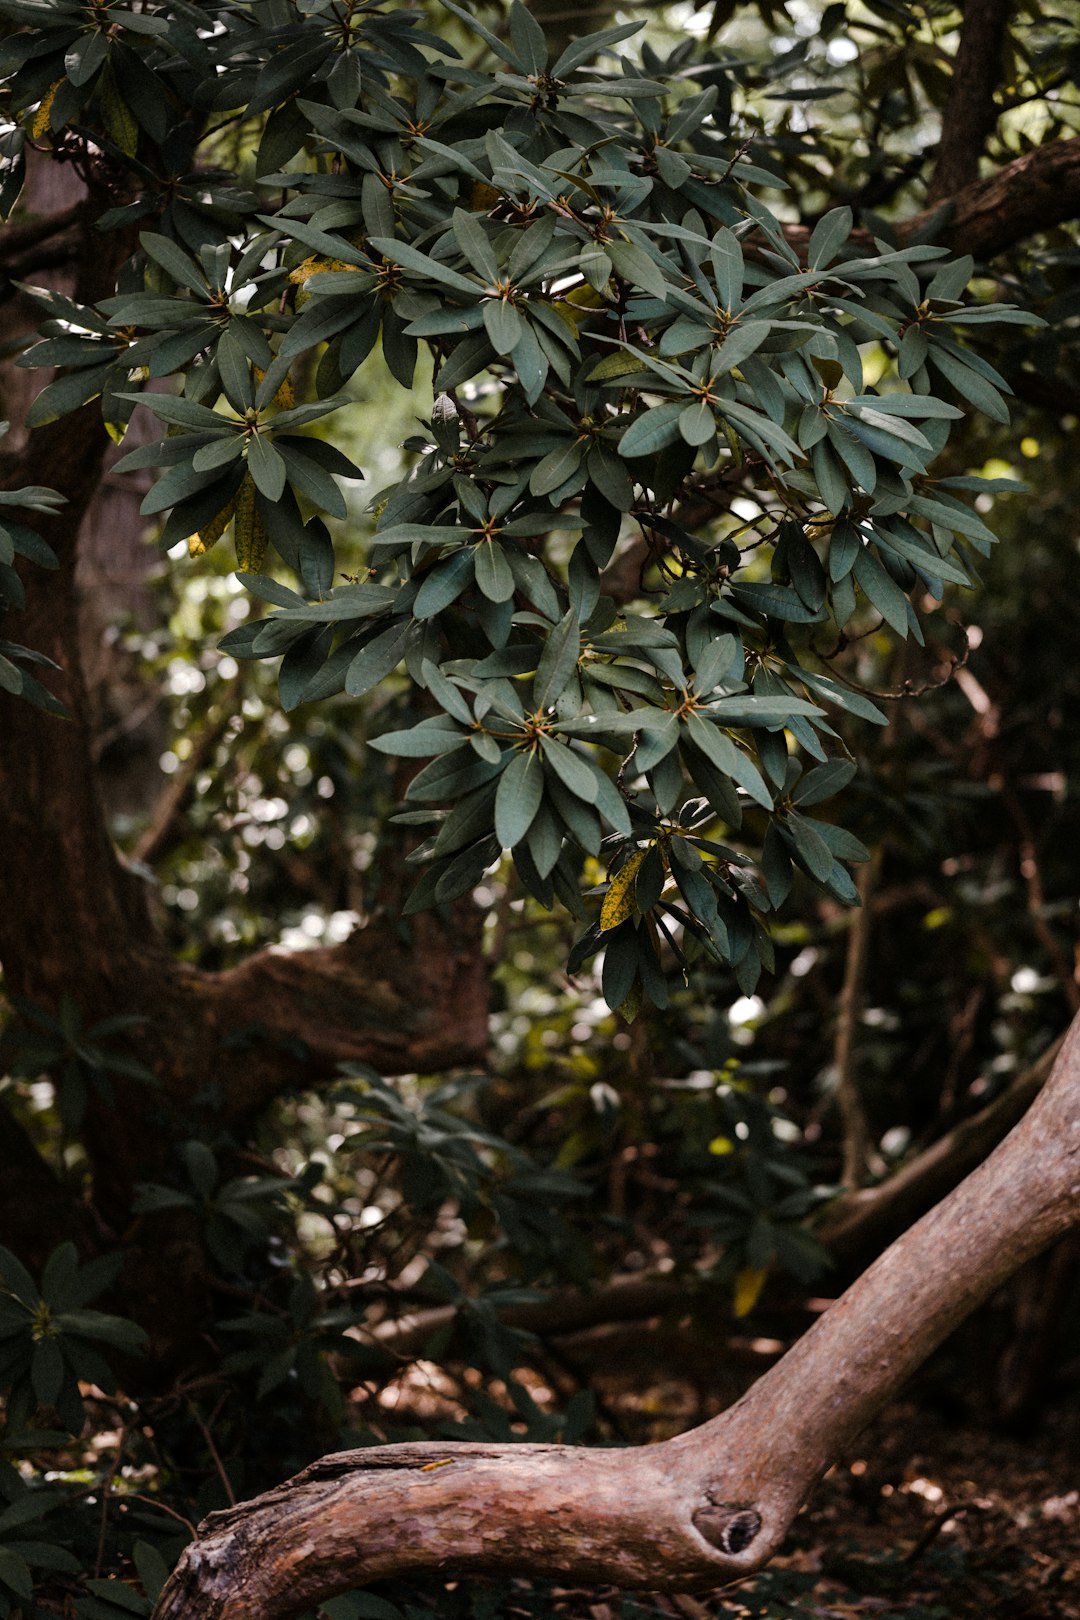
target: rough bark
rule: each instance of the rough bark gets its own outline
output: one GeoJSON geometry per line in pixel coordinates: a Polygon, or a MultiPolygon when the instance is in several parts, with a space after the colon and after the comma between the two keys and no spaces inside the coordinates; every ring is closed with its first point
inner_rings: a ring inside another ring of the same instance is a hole
{"type": "Polygon", "coordinates": [[[950,197],[978,177],[980,159],[987,138],[997,121],[993,95],[1000,79],[1002,49],[1013,0],[966,0],[960,41],[954,62],[952,81],[942,117],[941,134],[934,171],[928,191],[928,201],[932,205],[950,197]]]}
{"type": "Polygon", "coordinates": [[[1023,1263],[1080,1222],[1080,1026],[1077,1019],[1063,1043],[1050,1079],[1024,1119],[985,1163],[891,1247],[733,1408],[695,1431],[663,1444],[621,1451],[591,1452],[562,1447],[423,1444],[355,1451],[326,1458],[274,1491],[206,1520],[163,1591],[153,1620],[284,1620],[339,1592],[394,1574],[437,1569],[558,1573],[579,1580],[652,1587],[716,1586],[759,1567],[777,1550],[800,1503],[821,1472],[941,1341],[1023,1263]]]}
{"type": "MultiPolygon", "coordinates": [[[[1051,142],[1025,153],[986,178],[976,181],[942,202],[947,211],[933,237],[958,251],[971,253],[977,260],[988,260],[1031,237],[1077,217],[1080,212],[1080,137],[1051,142]]],[[[940,208],[930,207],[907,221],[901,233],[906,239],[926,228],[940,208]]]]}

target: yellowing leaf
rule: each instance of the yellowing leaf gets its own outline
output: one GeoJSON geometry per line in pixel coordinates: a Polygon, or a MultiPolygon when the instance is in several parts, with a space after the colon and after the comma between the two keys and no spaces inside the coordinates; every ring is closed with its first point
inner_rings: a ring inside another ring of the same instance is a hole
{"type": "Polygon", "coordinates": [[[220,539],[232,517],[237,504],[237,497],[233,497],[220,512],[197,533],[188,538],[189,557],[193,558],[203,555],[220,539]]]}
{"type": "Polygon", "coordinates": [[[236,499],[234,518],[234,542],[238,567],[242,572],[256,573],[260,570],[265,553],[268,539],[265,527],[257,509],[255,486],[250,473],[246,473],[236,499]]]}
{"type": "Polygon", "coordinates": [[[344,271],[355,270],[357,266],[344,261],[311,255],[289,273],[289,280],[296,285],[303,287],[312,275],[334,271],[344,271]]]}
{"type": "Polygon", "coordinates": [[[634,894],[634,882],[637,872],[645,858],[645,851],[636,851],[612,878],[601,909],[600,926],[601,931],[608,931],[618,926],[637,909],[634,894]]]}
{"type": "Polygon", "coordinates": [[[736,1275],[733,1294],[733,1309],[736,1318],[741,1318],[749,1314],[759,1299],[767,1276],[767,1271],[763,1268],[744,1268],[736,1275]]]}
{"type": "MultiPolygon", "coordinates": [[[[286,376],[278,387],[274,397],[274,404],[283,409],[292,408],[296,404],[295,391],[290,377],[286,376]]],[[[253,368],[257,383],[261,383],[265,375],[265,371],[257,366],[253,368]]]]}
{"type": "Polygon", "coordinates": [[[618,1009],[619,1016],[627,1023],[632,1023],[640,1012],[643,1001],[643,991],[640,979],[636,979],[628,995],[618,1009]]]}
{"type": "Polygon", "coordinates": [[[605,380],[623,375],[635,375],[648,371],[648,367],[632,355],[620,351],[606,356],[590,371],[588,380],[605,380]]]}
{"type": "Polygon", "coordinates": [[[99,84],[99,98],[107,131],[120,149],[129,157],[135,156],[138,143],[138,126],[136,118],[117,87],[111,68],[107,65],[99,84]]]}
{"type": "Polygon", "coordinates": [[[60,78],[50,86],[42,100],[34,116],[30,126],[31,139],[39,139],[49,131],[51,112],[54,99],[58,90],[65,81],[60,78]]]}
{"type": "Polygon", "coordinates": [[[501,199],[501,193],[485,182],[479,181],[474,183],[471,189],[469,200],[469,209],[474,212],[483,211],[488,211],[497,205],[501,199]]]}

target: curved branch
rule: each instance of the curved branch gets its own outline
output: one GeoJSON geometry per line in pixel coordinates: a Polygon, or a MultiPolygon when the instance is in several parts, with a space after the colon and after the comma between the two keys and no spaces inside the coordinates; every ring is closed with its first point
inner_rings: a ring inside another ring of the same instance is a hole
{"type": "Polygon", "coordinates": [[[758,1568],[777,1550],[800,1503],[821,1472],[952,1329],[1022,1264],[1080,1221],[1080,1018],[1065,1039],[1049,1082],[1023,1121],[980,1168],[886,1252],[734,1407],[695,1431],[658,1445],[610,1452],[546,1446],[425,1445],[375,1448],[328,1457],[274,1491],[206,1520],[161,1594],[153,1620],[287,1620],[329,1597],[387,1575],[436,1569],[535,1571],[647,1587],[715,1586],[758,1568]]]}
{"type": "Polygon", "coordinates": [[[431,912],[416,917],[406,939],[397,936],[392,918],[378,914],[340,944],[299,952],[269,946],[226,972],[194,975],[175,968],[185,1001],[198,1005],[224,1079],[224,1115],[233,1125],[251,1118],[285,1089],[326,1079],[342,1061],[367,1064],[385,1074],[437,1070],[482,1059],[487,1047],[487,967],[482,954],[483,915],[472,903],[459,903],[446,920],[431,912]]]}
{"type": "MultiPolygon", "coordinates": [[[[975,181],[893,226],[901,246],[915,238],[934,242],[983,261],[990,260],[1028,238],[1080,217],[1080,135],[1052,141],[1025,153],[981,180],[975,181]]],[[[811,230],[803,224],[784,226],[786,240],[804,262],[811,230]]],[[[870,250],[874,244],[870,232],[859,228],[852,233],[852,243],[870,250]]],[[[745,251],[752,257],[761,250],[752,235],[746,238],[745,251]]]]}
{"type": "Polygon", "coordinates": [[[899,228],[899,235],[905,240],[928,229],[938,215],[941,225],[931,233],[934,239],[958,251],[971,253],[977,260],[988,260],[1031,236],[1080,216],[1080,136],[1050,142],[1023,154],[988,177],[975,182],[907,220],[899,228]]]}

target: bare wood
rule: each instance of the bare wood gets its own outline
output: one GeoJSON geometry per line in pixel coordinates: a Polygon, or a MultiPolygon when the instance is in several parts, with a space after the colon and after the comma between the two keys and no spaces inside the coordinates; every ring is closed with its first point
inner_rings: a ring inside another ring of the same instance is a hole
{"type": "Polygon", "coordinates": [[[1080,1221],[1080,1018],[1065,1037],[1050,1079],[1024,1119],[983,1165],[893,1245],[735,1406],[706,1425],[660,1445],[608,1452],[546,1446],[423,1445],[374,1448],[330,1456],[270,1493],[207,1520],[162,1592],[153,1620],[285,1620],[338,1593],[392,1574],[435,1569],[540,1571],[634,1587],[716,1586],[761,1566],[777,1550],[803,1498],[828,1464],[954,1327],[1022,1264],[1080,1221]]]}

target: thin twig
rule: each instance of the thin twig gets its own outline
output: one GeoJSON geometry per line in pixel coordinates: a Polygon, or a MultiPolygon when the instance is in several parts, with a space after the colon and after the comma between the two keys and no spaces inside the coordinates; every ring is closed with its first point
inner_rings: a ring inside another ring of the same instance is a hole
{"type": "Polygon", "coordinates": [[[851,913],[844,979],[839,999],[834,1049],[835,1095],[843,1126],[843,1153],[841,1179],[845,1186],[855,1188],[864,1184],[868,1168],[876,1172],[880,1167],[874,1161],[871,1136],[859,1088],[857,1074],[857,1028],[862,1009],[871,926],[871,902],[880,867],[880,852],[875,852],[871,860],[859,869],[857,882],[861,904],[851,913]]]}
{"type": "Polygon", "coordinates": [[[139,1501],[159,1510],[178,1521],[186,1527],[194,1541],[197,1532],[195,1524],[183,1515],[157,1498],[138,1492],[125,1492],[125,1499],[139,1501]]]}
{"type": "Polygon", "coordinates": [[[227,1472],[212,1436],[210,1429],[193,1402],[189,1402],[189,1409],[203,1436],[224,1489],[230,1506],[235,1506],[237,1500],[227,1472]]]}
{"type": "Polygon", "coordinates": [[[124,1451],[130,1432],[130,1424],[124,1424],[116,1447],[115,1456],[101,1487],[101,1505],[94,1571],[94,1578],[100,1577],[104,1560],[107,1529],[108,1511],[113,1483],[121,1467],[124,1451]]]}

